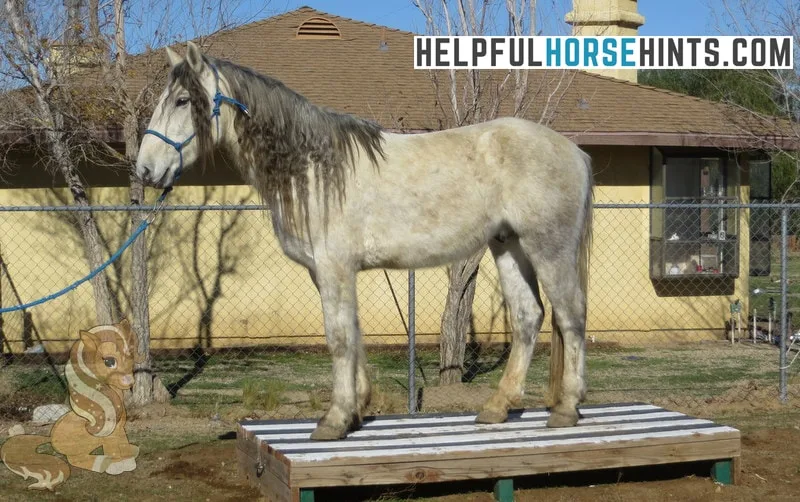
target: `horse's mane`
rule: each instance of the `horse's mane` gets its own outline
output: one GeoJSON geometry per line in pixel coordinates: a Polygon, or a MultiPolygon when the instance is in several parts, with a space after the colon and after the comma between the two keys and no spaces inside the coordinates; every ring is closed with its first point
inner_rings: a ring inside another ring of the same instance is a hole
{"type": "MultiPolygon", "coordinates": [[[[280,208],[290,224],[296,215],[305,219],[309,195],[307,171],[313,168],[326,210],[331,197],[340,202],[344,199],[345,178],[348,168],[352,169],[358,155],[364,154],[375,166],[382,155],[382,128],[373,122],[320,107],[275,79],[226,61],[206,57],[206,63],[214,65],[229,84],[231,97],[248,106],[250,117],[237,112],[235,123],[241,156],[236,163],[246,180],[253,184],[264,199],[276,209],[280,208]]],[[[211,154],[211,111],[197,77],[188,67],[188,63],[180,63],[173,71],[173,78],[189,92],[193,106],[192,111],[195,131],[200,139],[201,156],[208,159],[211,154]]]]}

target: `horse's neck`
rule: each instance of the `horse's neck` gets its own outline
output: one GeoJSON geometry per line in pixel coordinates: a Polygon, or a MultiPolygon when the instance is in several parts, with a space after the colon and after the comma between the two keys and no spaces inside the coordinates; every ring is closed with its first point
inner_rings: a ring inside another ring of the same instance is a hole
{"type": "MultiPolygon", "coordinates": [[[[313,268],[313,250],[309,234],[310,230],[306,225],[307,214],[303,214],[297,201],[298,194],[293,190],[292,196],[293,202],[284,206],[279,199],[280,195],[260,194],[269,206],[274,232],[283,250],[288,257],[308,268],[313,268]],[[284,214],[284,208],[293,211],[291,215],[284,214]]],[[[248,153],[242,150],[235,132],[232,128],[225,140],[225,149],[231,159],[237,159],[233,164],[239,166],[240,172],[246,182],[260,190],[258,178],[262,173],[253,172],[254,159],[248,158],[248,153]]],[[[316,174],[313,167],[309,167],[305,174],[308,178],[308,194],[316,194],[316,174]]],[[[316,206],[317,200],[310,200],[305,210],[313,210],[308,206],[316,206]]]]}

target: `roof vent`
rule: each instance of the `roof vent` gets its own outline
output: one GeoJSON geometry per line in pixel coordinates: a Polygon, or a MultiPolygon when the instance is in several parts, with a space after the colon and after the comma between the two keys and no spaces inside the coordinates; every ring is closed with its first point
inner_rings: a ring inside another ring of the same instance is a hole
{"type": "Polygon", "coordinates": [[[334,23],[327,19],[320,17],[313,17],[302,23],[298,28],[296,38],[301,39],[337,39],[341,38],[341,33],[334,23]]]}

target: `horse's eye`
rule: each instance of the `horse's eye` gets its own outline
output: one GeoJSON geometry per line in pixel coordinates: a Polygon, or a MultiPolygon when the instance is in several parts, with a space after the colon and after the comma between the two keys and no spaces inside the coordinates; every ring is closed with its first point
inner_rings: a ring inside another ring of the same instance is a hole
{"type": "Polygon", "coordinates": [[[176,105],[177,107],[181,107],[187,105],[189,102],[189,98],[183,97],[182,98],[178,98],[176,101],[176,105]]]}
{"type": "Polygon", "coordinates": [[[107,358],[103,358],[104,363],[106,367],[111,368],[115,368],[117,364],[116,358],[112,357],[105,357],[107,358]]]}

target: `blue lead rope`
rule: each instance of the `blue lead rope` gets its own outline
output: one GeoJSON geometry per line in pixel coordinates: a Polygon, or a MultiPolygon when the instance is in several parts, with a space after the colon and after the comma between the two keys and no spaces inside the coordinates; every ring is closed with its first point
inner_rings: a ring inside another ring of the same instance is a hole
{"type": "MultiPolygon", "coordinates": [[[[102,264],[84,277],[64,288],[54,293],[27,303],[10,307],[0,308],[0,315],[16,311],[23,310],[42,304],[62,296],[78,287],[82,284],[92,279],[99,274],[120,257],[123,253],[145,230],[150,224],[152,220],[148,218],[142,221],[140,225],[135,229],[121,247],[102,264]]],[[[166,187],[159,197],[153,209],[154,214],[158,210],[172,187],[166,187]]]]}

